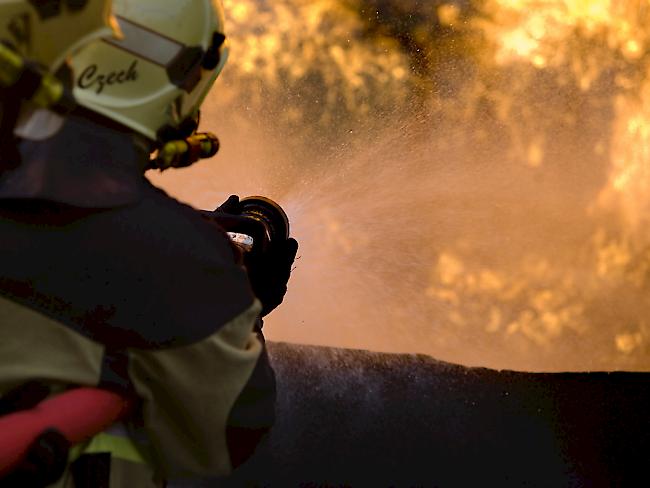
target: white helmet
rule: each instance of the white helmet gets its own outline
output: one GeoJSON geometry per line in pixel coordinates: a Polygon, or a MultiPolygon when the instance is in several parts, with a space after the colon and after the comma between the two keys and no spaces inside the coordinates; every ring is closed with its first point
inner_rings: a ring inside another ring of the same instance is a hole
{"type": "Polygon", "coordinates": [[[106,38],[92,42],[72,56],[71,62],[75,78],[74,95],[79,105],[130,128],[152,140],[161,143],[190,135],[196,127],[196,119],[200,106],[226,61],[228,51],[224,33],[224,17],[221,0],[113,0],[113,11],[122,33],[122,39],[106,38]]]}
{"type": "Polygon", "coordinates": [[[2,94],[0,101],[0,141],[5,149],[13,144],[14,128],[19,136],[34,139],[48,138],[62,126],[62,119],[47,109],[66,112],[73,108],[74,102],[67,87],[71,81],[69,70],[64,69],[67,58],[86,44],[100,38],[115,39],[121,37],[116,22],[111,13],[111,0],[0,0],[0,87],[2,94]]]}
{"type": "Polygon", "coordinates": [[[94,39],[119,36],[116,24],[111,15],[111,0],[62,0],[56,1],[0,0],[0,42],[12,49],[18,54],[52,72],[56,71],[71,53],[94,39]]]}

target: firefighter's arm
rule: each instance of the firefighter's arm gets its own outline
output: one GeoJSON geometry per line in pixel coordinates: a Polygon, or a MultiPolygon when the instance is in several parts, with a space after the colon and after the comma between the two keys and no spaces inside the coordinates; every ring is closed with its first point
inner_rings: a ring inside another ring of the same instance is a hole
{"type": "Polygon", "coordinates": [[[225,475],[251,455],[256,445],[274,421],[275,382],[262,341],[255,330],[261,307],[257,300],[251,307],[221,327],[208,337],[191,345],[154,351],[132,351],[130,365],[130,376],[142,402],[144,426],[155,457],[154,462],[165,477],[173,478],[225,475]]]}

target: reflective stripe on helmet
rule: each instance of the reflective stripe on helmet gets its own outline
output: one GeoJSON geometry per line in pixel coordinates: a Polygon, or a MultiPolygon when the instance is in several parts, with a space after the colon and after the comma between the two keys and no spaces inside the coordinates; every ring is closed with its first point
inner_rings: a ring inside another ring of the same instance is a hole
{"type": "Polygon", "coordinates": [[[221,58],[221,48],[225,41],[225,37],[222,33],[214,32],[212,39],[212,43],[206,52],[200,46],[187,46],[147,27],[120,16],[115,16],[123,35],[122,39],[112,38],[103,39],[106,43],[153,63],[166,69],[170,82],[186,91],[191,92],[201,79],[200,65],[209,71],[218,66],[221,58]]]}
{"type": "Polygon", "coordinates": [[[184,47],[182,44],[170,38],[120,16],[116,16],[120,28],[124,36],[122,40],[114,39],[104,39],[104,41],[112,45],[163,67],[167,67],[176,57],[184,47]]]}
{"type": "Polygon", "coordinates": [[[72,56],[71,61],[75,76],[74,95],[80,105],[88,109],[136,131],[153,141],[158,140],[158,132],[167,127],[177,129],[197,110],[223,66],[227,57],[228,45],[225,40],[223,6],[219,0],[113,0],[113,12],[126,34],[123,43],[104,39],[90,44],[72,56]]]}

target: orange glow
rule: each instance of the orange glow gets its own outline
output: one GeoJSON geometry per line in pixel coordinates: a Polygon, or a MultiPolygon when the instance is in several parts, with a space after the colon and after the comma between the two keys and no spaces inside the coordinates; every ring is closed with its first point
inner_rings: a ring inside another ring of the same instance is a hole
{"type": "MultiPolygon", "coordinates": [[[[436,16],[412,29],[417,51],[408,53],[388,31],[374,24],[379,11],[360,9],[364,2],[331,0],[225,1],[232,47],[231,61],[210,97],[204,120],[223,140],[222,154],[212,163],[155,179],[181,198],[207,208],[232,192],[266,194],[285,204],[303,247],[286,302],[269,318],[268,333],[271,339],[400,352],[419,352],[459,363],[530,370],[650,369],[650,230],[650,0],[485,0],[476,13],[449,2],[418,13],[436,16]],[[437,22],[445,28],[444,35],[426,29],[437,22]]],[[[396,0],[395,13],[407,7],[396,0]]]]}

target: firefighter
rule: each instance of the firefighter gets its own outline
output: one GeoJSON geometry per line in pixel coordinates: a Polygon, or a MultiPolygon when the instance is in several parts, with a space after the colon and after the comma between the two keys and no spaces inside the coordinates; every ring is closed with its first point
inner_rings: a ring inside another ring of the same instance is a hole
{"type": "MultiPolygon", "coordinates": [[[[44,398],[79,386],[98,386],[138,398],[133,415],[69,452],[68,465],[55,487],[163,487],[168,481],[225,476],[250,457],[274,422],[275,382],[262,337],[262,318],[282,302],[298,245],[294,239],[275,245],[257,270],[245,270],[240,253],[220,226],[202,213],[168,196],[145,179],[144,171],[152,166],[188,165],[194,158],[154,158],[172,143],[195,135],[200,105],[224,65],[228,52],[221,2],[217,0],[114,0],[115,35],[92,40],[73,52],[63,76],[73,92],[77,106],[64,115],[44,108],[23,108],[15,131],[16,155],[0,162],[0,398],[0,411],[31,407],[44,398]]],[[[42,7],[41,18],[98,1],[22,2],[42,7]]],[[[229,210],[238,206],[230,199],[229,210]]]]}

